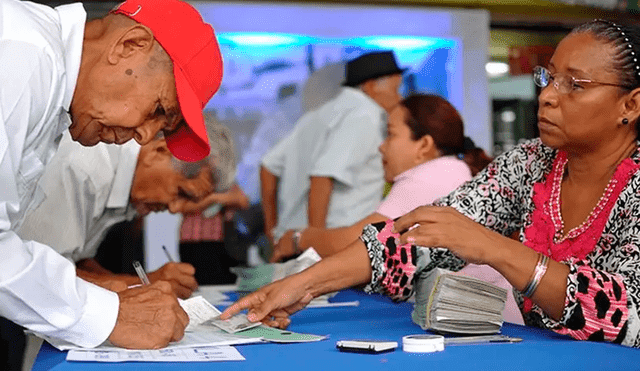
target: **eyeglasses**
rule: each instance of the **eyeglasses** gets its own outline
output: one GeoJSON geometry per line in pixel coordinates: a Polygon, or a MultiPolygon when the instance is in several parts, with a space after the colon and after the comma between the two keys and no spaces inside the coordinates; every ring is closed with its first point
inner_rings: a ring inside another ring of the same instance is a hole
{"type": "Polygon", "coordinates": [[[560,94],[567,94],[573,91],[585,88],[580,84],[595,84],[613,86],[625,88],[623,85],[610,83],[601,82],[585,79],[576,79],[575,77],[565,74],[559,73],[551,74],[549,70],[540,66],[535,66],[533,72],[533,79],[535,84],[539,87],[543,88],[551,84],[553,85],[560,94]]]}

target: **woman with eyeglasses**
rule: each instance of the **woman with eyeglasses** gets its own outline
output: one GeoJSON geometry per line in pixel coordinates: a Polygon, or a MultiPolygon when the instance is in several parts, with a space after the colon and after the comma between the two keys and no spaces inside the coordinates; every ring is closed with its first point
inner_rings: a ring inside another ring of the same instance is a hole
{"type": "Polygon", "coordinates": [[[325,259],[297,275],[286,278],[244,298],[226,310],[223,318],[248,307],[250,320],[264,320],[271,325],[284,326],[289,323],[288,315],[301,308],[316,295],[367,282],[367,290],[382,293],[400,301],[411,294],[414,277],[435,267],[458,270],[470,263],[489,265],[502,274],[512,285],[526,324],[545,328],[583,340],[607,341],[640,348],[640,171],[640,154],[638,150],[638,120],[640,109],[640,29],[597,19],[578,27],[560,42],[547,68],[535,68],[534,81],[540,87],[538,119],[540,138],[527,142],[500,156],[473,179],[431,206],[420,207],[395,220],[366,225],[360,239],[338,254],[325,259]],[[507,237],[519,232],[519,241],[507,237]]]}

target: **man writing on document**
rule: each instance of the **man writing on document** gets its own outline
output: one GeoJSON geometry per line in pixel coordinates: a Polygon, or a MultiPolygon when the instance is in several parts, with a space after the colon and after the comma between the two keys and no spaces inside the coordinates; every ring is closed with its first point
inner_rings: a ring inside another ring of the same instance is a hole
{"type": "MultiPolygon", "coordinates": [[[[179,162],[171,155],[163,138],[157,138],[141,147],[134,140],[117,147],[101,143],[92,147],[85,147],[72,141],[68,133],[64,134],[58,150],[38,183],[45,197],[38,207],[28,212],[18,234],[24,240],[32,240],[48,245],[76,264],[78,276],[97,285],[114,290],[140,283],[140,279],[135,275],[113,273],[101,266],[95,258],[99,246],[111,226],[139,215],[144,216],[151,212],[168,210],[172,213],[187,213],[195,209],[204,209],[212,203],[235,204],[245,201],[242,193],[232,189],[233,177],[227,175],[235,164],[234,157],[220,153],[231,148],[229,129],[206,117],[205,122],[212,152],[204,159],[196,163],[179,162]],[[50,216],[57,213],[56,218],[50,216]]],[[[170,261],[157,270],[148,274],[149,282],[168,281],[177,296],[184,299],[188,298],[197,287],[194,265],[170,261]]]]}
{"type": "Polygon", "coordinates": [[[0,82],[0,185],[0,315],[35,332],[87,347],[94,347],[109,339],[114,345],[131,348],[159,348],[182,338],[189,318],[179,305],[169,283],[162,282],[114,293],[78,278],[73,264],[47,246],[33,241],[24,241],[15,233],[28,210],[38,205],[43,198],[36,185],[46,165],[55,153],[62,133],[68,129],[73,139],[88,147],[100,142],[122,144],[133,138],[140,144],[148,144],[162,129],[169,149],[179,160],[198,161],[210,151],[201,110],[218,88],[222,74],[221,56],[213,30],[190,5],[178,0],[128,0],[103,18],[89,21],[81,4],[64,5],[54,9],[42,5],[14,0],[3,0],[0,4],[0,82]]]}

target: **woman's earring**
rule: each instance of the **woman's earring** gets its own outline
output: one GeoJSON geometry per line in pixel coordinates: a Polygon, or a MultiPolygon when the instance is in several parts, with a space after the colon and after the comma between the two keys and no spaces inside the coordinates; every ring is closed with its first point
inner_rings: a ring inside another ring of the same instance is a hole
{"type": "Polygon", "coordinates": [[[622,120],[622,124],[625,125],[626,125],[630,122],[629,121],[627,118],[623,118],[622,120]]]}

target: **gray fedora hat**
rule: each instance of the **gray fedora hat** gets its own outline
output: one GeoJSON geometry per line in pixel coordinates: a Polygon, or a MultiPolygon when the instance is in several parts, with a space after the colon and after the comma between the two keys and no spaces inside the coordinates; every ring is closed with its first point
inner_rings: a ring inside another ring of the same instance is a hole
{"type": "Polygon", "coordinates": [[[346,77],[345,86],[356,86],[368,80],[388,75],[401,74],[407,70],[406,68],[400,68],[397,64],[393,51],[389,50],[364,54],[357,58],[347,63],[346,70],[346,77]]]}

